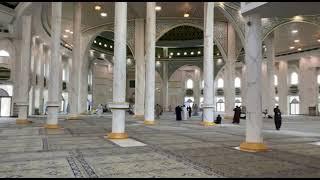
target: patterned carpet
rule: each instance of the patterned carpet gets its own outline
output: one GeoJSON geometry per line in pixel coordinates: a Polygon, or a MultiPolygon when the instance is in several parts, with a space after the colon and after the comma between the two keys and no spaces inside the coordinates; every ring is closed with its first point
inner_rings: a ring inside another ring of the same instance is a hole
{"type": "Polygon", "coordinates": [[[223,124],[212,127],[204,127],[200,125],[200,117],[193,117],[187,121],[175,122],[173,113],[164,113],[154,126],[145,126],[142,121],[133,119],[131,115],[127,115],[126,124],[126,131],[129,135],[128,147],[124,147],[103,137],[111,131],[111,116],[107,115],[102,117],[86,116],[81,120],[68,121],[60,118],[59,124],[64,128],[57,130],[48,130],[43,128],[45,117],[32,117],[33,123],[29,125],[16,125],[15,120],[10,118],[0,119],[0,177],[46,177],[130,177],[134,178],[143,177],[250,177],[320,177],[320,146],[313,142],[320,142],[320,117],[291,116],[285,117],[280,131],[275,131],[273,119],[264,119],[264,125],[263,134],[265,142],[270,149],[268,152],[254,153],[243,152],[235,149],[245,138],[245,120],[241,120],[240,125],[233,125],[230,120],[223,120],[223,124]]]}

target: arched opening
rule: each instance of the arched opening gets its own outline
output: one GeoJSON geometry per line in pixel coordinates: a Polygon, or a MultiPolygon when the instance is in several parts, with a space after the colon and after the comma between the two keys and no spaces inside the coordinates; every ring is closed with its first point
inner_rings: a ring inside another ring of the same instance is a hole
{"type": "Polygon", "coordinates": [[[13,86],[11,85],[0,85],[0,116],[3,117],[9,117],[11,114],[12,98],[13,86]]]}
{"type": "Polygon", "coordinates": [[[290,76],[290,84],[293,85],[297,85],[298,83],[298,74],[296,72],[292,72],[290,76]]]}
{"type": "Polygon", "coordinates": [[[289,109],[290,111],[290,115],[295,115],[299,114],[300,107],[299,96],[290,96],[289,99],[290,105],[289,103],[290,109],[289,109]]]}

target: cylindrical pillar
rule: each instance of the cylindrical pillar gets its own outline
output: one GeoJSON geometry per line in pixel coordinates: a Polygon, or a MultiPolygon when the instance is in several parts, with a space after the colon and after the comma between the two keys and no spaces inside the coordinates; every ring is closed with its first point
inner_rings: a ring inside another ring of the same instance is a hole
{"type": "Polygon", "coordinates": [[[108,105],[112,110],[112,132],[108,136],[109,139],[124,139],[129,137],[125,131],[125,110],[129,108],[129,103],[125,102],[126,92],[126,48],[127,26],[127,2],[115,2],[115,24],[114,31],[115,29],[114,54],[114,60],[113,83],[113,103],[108,105]]]}
{"type": "Polygon", "coordinates": [[[73,26],[73,45],[72,56],[72,60],[69,64],[71,71],[69,78],[70,82],[70,88],[68,89],[70,98],[69,104],[70,110],[68,118],[68,120],[73,120],[80,119],[78,113],[78,101],[80,94],[80,73],[81,56],[80,52],[81,48],[80,46],[81,26],[81,2],[74,2],[73,26]]]}
{"type": "Polygon", "coordinates": [[[213,37],[214,31],[213,27],[214,21],[213,22],[214,16],[214,2],[205,2],[204,7],[204,41],[204,50],[203,63],[204,70],[203,74],[204,78],[204,89],[203,118],[203,125],[207,126],[211,126],[214,125],[214,74],[213,53],[213,37]]]}
{"type": "Polygon", "coordinates": [[[59,51],[60,49],[61,26],[62,3],[63,2],[52,2],[52,13],[51,22],[52,26],[51,43],[51,59],[49,63],[50,73],[51,74],[49,78],[50,78],[48,85],[48,112],[47,121],[45,127],[46,128],[54,129],[59,128],[58,125],[58,118],[57,116],[59,111],[60,101],[59,103],[60,96],[61,96],[59,87],[60,87],[59,83],[61,83],[60,77],[61,69],[61,56],[59,51]]]}
{"type": "Polygon", "coordinates": [[[273,110],[275,106],[275,94],[274,75],[274,60],[275,56],[274,41],[274,33],[271,33],[266,39],[265,41],[267,50],[266,52],[267,58],[267,99],[266,97],[267,104],[268,115],[273,115],[273,110]]]}
{"type": "Polygon", "coordinates": [[[262,42],[261,37],[262,33],[261,20],[260,15],[254,14],[247,17],[247,21],[245,29],[245,39],[246,37],[245,46],[245,59],[247,71],[246,70],[247,84],[247,102],[246,125],[246,138],[245,142],[241,143],[240,150],[252,152],[263,151],[267,150],[266,144],[263,144],[262,131],[262,114],[261,116],[262,108],[261,78],[262,50],[262,42]]]}
{"type": "Polygon", "coordinates": [[[145,22],[144,24],[144,19],[136,19],[135,22],[135,57],[136,61],[135,68],[135,109],[134,107],[135,113],[134,111],[136,119],[137,118],[142,118],[142,120],[144,116],[144,112],[145,82],[145,62],[144,49],[145,51],[144,45],[145,41],[144,34],[144,28],[145,22]]]}
{"type": "Polygon", "coordinates": [[[40,57],[38,63],[38,83],[39,99],[39,114],[43,114],[43,108],[44,104],[43,99],[44,80],[44,65],[45,57],[44,48],[44,44],[42,43],[39,48],[40,53],[40,57]]]}
{"type": "Polygon", "coordinates": [[[169,110],[168,107],[168,62],[164,61],[162,64],[163,76],[163,84],[161,94],[162,92],[162,99],[163,97],[162,101],[163,103],[162,106],[164,107],[162,107],[164,111],[168,111],[169,110]]]}
{"type": "Polygon", "coordinates": [[[226,116],[231,119],[233,115],[233,109],[235,105],[235,88],[234,83],[235,77],[235,73],[236,53],[236,36],[235,31],[232,24],[230,22],[228,25],[228,48],[226,70],[226,86],[225,90],[226,94],[225,96],[226,102],[226,116]]]}
{"type": "Polygon", "coordinates": [[[156,3],[154,2],[147,2],[147,6],[146,29],[146,41],[147,39],[146,48],[146,70],[145,95],[145,118],[144,123],[148,125],[150,125],[154,124],[155,94],[155,36],[156,30],[155,32],[156,20],[156,13],[155,9],[156,3]]]}
{"type": "Polygon", "coordinates": [[[278,78],[279,82],[278,83],[278,89],[279,103],[279,107],[283,115],[284,114],[289,114],[288,111],[288,99],[287,101],[288,95],[288,62],[286,61],[279,61],[279,65],[278,78]]]}
{"type": "Polygon", "coordinates": [[[194,73],[195,73],[194,93],[194,104],[197,104],[199,107],[200,101],[200,96],[201,92],[200,85],[201,85],[200,81],[201,83],[200,78],[200,68],[198,69],[199,68],[195,69],[194,73]]]}
{"type": "Polygon", "coordinates": [[[16,103],[18,107],[18,119],[16,119],[16,123],[19,124],[24,124],[32,122],[28,120],[27,121],[28,111],[28,104],[29,92],[28,92],[30,80],[29,74],[30,72],[30,68],[31,48],[31,31],[32,17],[30,16],[23,16],[22,19],[22,26],[21,26],[23,29],[21,45],[21,53],[19,67],[18,65],[17,71],[19,72],[18,76],[19,86],[18,93],[18,97],[16,103]]]}

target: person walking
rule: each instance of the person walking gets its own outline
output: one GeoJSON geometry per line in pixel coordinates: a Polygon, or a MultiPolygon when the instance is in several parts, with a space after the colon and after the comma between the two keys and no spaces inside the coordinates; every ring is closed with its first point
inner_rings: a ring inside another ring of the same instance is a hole
{"type": "Polygon", "coordinates": [[[274,119],[276,130],[280,130],[281,124],[282,124],[281,120],[282,122],[281,112],[278,105],[277,107],[276,105],[276,108],[274,108],[274,119]]]}
{"type": "Polygon", "coordinates": [[[231,123],[235,124],[233,123],[239,124],[240,122],[241,109],[237,106],[233,109],[234,113],[233,122],[231,123]]]}
{"type": "Polygon", "coordinates": [[[156,106],[156,118],[159,119],[160,119],[160,115],[162,110],[160,105],[158,103],[156,106]]]}
{"type": "Polygon", "coordinates": [[[190,119],[191,117],[192,110],[190,106],[188,106],[187,111],[188,109],[189,117],[190,119]]]}
{"type": "Polygon", "coordinates": [[[179,105],[175,107],[176,120],[179,121],[181,121],[182,120],[181,113],[182,110],[180,106],[179,105]]]}

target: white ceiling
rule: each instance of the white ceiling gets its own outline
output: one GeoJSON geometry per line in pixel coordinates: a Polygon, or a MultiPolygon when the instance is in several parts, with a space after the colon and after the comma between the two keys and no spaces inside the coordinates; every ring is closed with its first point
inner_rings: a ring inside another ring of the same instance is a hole
{"type": "Polygon", "coordinates": [[[320,27],[312,24],[306,23],[296,22],[294,23],[290,23],[280,27],[279,28],[275,30],[275,49],[277,53],[286,51],[297,51],[298,48],[302,48],[302,50],[306,48],[316,46],[320,46],[320,43],[316,40],[320,38],[320,27]],[[295,47],[295,49],[291,50],[289,49],[290,45],[295,47]],[[294,34],[291,31],[294,30],[298,30],[298,32],[294,34]],[[294,40],[300,40],[300,42],[295,44],[294,40]]]}

